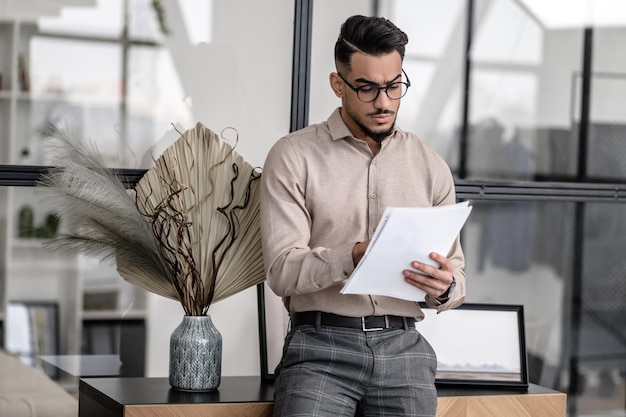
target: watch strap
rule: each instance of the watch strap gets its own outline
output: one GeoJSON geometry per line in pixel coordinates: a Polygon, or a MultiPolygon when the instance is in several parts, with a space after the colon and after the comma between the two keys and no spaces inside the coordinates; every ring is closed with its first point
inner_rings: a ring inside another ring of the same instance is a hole
{"type": "Polygon", "coordinates": [[[448,301],[456,285],[456,281],[453,275],[453,279],[450,285],[444,293],[437,297],[436,298],[439,302],[443,303],[448,301]]]}

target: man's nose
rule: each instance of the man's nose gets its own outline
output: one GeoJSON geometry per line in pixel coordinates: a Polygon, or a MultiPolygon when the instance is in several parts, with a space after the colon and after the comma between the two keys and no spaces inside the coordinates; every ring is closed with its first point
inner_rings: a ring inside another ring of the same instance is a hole
{"type": "Polygon", "coordinates": [[[381,89],[373,103],[377,108],[386,109],[390,107],[391,105],[391,101],[392,101],[388,96],[385,89],[381,89]]]}

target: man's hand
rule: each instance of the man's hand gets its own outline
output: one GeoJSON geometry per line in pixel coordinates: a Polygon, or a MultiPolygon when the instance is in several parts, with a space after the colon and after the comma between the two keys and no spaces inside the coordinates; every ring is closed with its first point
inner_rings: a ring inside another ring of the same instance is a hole
{"type": "Polygon", "coordinates": [[[445,293],[453,280],[453,266],[446,257],[432,251],[430,258],[439,264],[439,268],[434,267],[415,261],[410,264],[415,270],[404,269],[403,273],[406,282],[424,291],[431,297],[436,298],[445,293]],[[421,273],[415,272],[420,271],[421,273]]]}
{"type": "Polygon", "coordinates": [[[369,240],[367,241],[361,242],[357,242],[353,248],[352,255],[354,266],[356,267],[360,260],[364,254],[365,253],[370,241],[369,240]]]}

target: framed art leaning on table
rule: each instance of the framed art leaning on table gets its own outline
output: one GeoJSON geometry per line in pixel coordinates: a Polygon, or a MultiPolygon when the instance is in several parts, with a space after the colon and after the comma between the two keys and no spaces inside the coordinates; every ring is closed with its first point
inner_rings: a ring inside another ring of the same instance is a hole
{"type": "Polygon", "coordinates": [[[429,342],[437,354],[438,364],[436,379],[436,385],[463,385],[526,389],[528,385],[527,357],[525,341],[523,306],[519,305],[479,304],[466,303],[455,309],[447,310],[439,314],[434,310],[426,307],[425,303],[419,303],[427,317],[416,324],[416,328],[429,342]]]}

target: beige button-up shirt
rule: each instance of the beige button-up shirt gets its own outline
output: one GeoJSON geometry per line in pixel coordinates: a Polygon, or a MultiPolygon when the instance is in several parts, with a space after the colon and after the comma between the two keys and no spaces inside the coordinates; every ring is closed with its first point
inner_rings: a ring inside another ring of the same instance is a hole
{"type": "MultiPolygon", "coordinates": [[[[326,122],[310,126],[281,138],[270,150],[264,165],[261,181],[261,231],[268,285],[281,298],[290,312],[317,310],[354,317],[387,314],[424,318],[418,303],[390,297],[370,295],[344,295],[339,292],[353,270],[352,249],[357,242],[370,239],[386,207],[423,207],[454,204],[456,200],[453,178],[446,162],[417,137],[398,128],[383,142],[379,153],[374,156],[365,141],[353,137],[336,109],[326,122]]],[[[456,287],[449,301],[443,304],[429,297],[425,300],[429,306],[442,310],[460,305],[465,295],[464,256],[458,237],[448,255],[453,263],[456,287]]],[[[380,279],[402,279],[401,271],[405,266],[398,266],[398,277],[380,277],[380,279]]]]}

